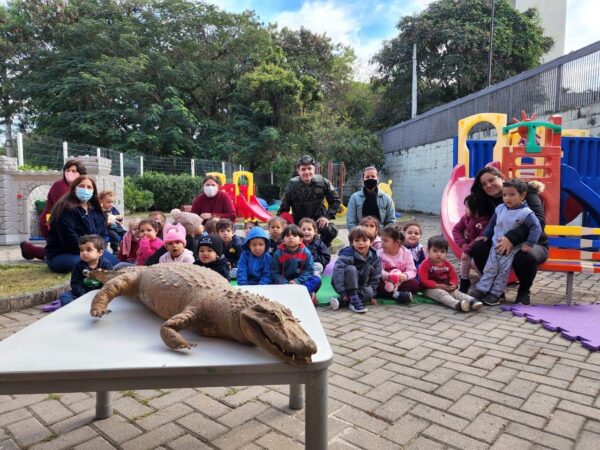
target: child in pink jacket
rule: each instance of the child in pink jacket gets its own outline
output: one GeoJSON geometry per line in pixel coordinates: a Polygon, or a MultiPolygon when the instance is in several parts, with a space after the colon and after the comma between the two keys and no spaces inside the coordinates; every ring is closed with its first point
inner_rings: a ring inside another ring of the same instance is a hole
{"type": "Polygon", "coordinates": [[[382,261],[382,277],[377,291],[379,296],[386,297],[394,299],[398,303],[405,304],[412,302],[412,293],[419,291],[419,284],[416,278],[417,272],[414,263],[411,251],[403,246],[405,238],[402,230],[396,224],[390,224],[385,227],[381,233],[382,247],[376,252],[382,261]]]}
{"type": "Polygon", "coordinates": [[[147,259],[164,245],[161,239],[157,237],[159,230],[159,226],[157,222],[149,219],[144,220],[140,221],[139,228],[139,232],[140,238],[137,252],[135,265],[144,265],[147,259]]]}
{"type": "Polygon", "coordinates": [[[477,237],[481,236],[491,217],[483,215],[480,201],[476,195],[472,194],[466,197],[464,201],[465,209],[465,213],[457,224],[453,228],[453,236],[456,243],[460,246],[462,250],[460,270],[460,282],[459,291],[465,293],[469,290],[470,284],[471,251],[477,237]]]}

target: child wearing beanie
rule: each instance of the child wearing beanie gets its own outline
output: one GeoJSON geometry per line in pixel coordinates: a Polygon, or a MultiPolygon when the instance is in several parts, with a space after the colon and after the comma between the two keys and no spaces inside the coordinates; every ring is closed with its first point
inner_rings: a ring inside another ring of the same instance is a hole
{"type": "Polygon", "coordinates": [[[220,274],[229,281],[229,271],[227,259],[223,255],[223,244],[221,240],[218,236],[210,235],[206,236],[201,236],[198,240],[198,258],[195,263],[200,266],[208,268],[220,274]]]}
{"type": "Polygon", "coordinates": [[[192,252],[185,248],[186,242],[186,231],[182,224],[166,224],[163,230],[163,243],[166,250],[166,253],[159,257],[159,263],[175,263],[194,264],[194,257],[192,252]]]}

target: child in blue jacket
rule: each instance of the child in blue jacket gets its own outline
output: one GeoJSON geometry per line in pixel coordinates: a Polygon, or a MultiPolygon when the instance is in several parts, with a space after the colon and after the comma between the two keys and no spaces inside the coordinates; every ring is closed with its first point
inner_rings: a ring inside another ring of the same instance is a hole
{"type": "Polygon", "coordinates": [[[243,250],[239,259],[237,267],[237,281],[238,285],[265,285],[271,283],[270,268],[272,258],[268,251],[269,245],[269,236],[267,232],[259,226],[255,226],[248,231],[248,234],[242,245],[243,250]]]}
{"type": "Polygon", "coordinates": [[[306,248],[302,242],[302,233],[300,229],[297,225],[292,224],[286,226],[282,232],[283,243],[279,245],[272,258],[271,267],[271,279],[273,284],[300,284],[306,286],[313,302],[316,306],[317,301],[316,294],[321,285],[321,279],[314,275],[314,270],[313,259],[310,251],[306,248]]]}

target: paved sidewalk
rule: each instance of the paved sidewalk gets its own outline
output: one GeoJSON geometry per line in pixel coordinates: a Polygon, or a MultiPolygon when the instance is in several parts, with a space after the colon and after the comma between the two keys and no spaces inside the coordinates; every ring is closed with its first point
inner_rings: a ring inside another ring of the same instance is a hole
{"type": "MultiPolygon", "coordinates": [[[[600,353],[593,353],[572,342],[492,306],[477,313],[460,314],[437,305],[371,307],[365,315],[319,308],[319,314],[336,356],[330,371],[329,400],[329,440],[331,449],[443,449],[523,449],[527,448],[578,449],[600,449],[600,353]]],[[[115,416],[102,421],[93,421],[95,400],[91,393],[0,396],[0,448],[61,449],[155,449],[283,449],[303,448],[304,412],[287,409],[287,386],[258,387],[128,391],[114,394],[115,416]]],[[[565,274],[540,273],[534,284],[534,303],[556,303],[564,298],[565,274]]],[[[0,315],[0,340],[44,316],[38,307],[0,315]]],[[[600,298],[600,284],[596,276],[575,276],[575,300],[592,303],[600,298]]],[[[427,237],[439,232],[438,217],[419,216],[427,237]]],[[[513,287],[507,297],[514,298],[513,287]]]]}

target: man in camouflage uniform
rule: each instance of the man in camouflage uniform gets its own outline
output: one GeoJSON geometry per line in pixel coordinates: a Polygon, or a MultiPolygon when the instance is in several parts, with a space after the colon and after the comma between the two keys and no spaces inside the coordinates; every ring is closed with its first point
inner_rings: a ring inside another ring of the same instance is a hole
{"type": "Polygon", "coordinates": [[[299,160],[296,167],[299,176],[292,178],[286,187],[281,205],[277,214],[289,212],[291,207],[294,221],[297,225],[301,219],[306,217],[314,219],[317,223],[321,239],[328,248],[339,232],[330,220],[335,218],[336,213],[340,210],[341,202],[338,194],[329,180],[315,173],[315,160],[309,155],[304,155],[299,160]],[[323,204],[325,198],[328,204],[328,208],[326,211],[323,204]]]}

